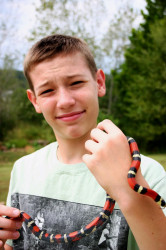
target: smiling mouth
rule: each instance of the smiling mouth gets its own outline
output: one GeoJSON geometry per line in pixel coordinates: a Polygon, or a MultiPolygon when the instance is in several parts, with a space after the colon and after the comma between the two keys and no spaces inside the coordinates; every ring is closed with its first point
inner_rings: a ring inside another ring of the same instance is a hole
{"type": "Polygon", "coordinates": [[[56,119],[62,120],[65,121],[71,121],[77,119],[82,116],[83,113],[85,113],[85,110],[82,111],[74,112],[73,112],[61,115],[56,117],[56,119]]]}

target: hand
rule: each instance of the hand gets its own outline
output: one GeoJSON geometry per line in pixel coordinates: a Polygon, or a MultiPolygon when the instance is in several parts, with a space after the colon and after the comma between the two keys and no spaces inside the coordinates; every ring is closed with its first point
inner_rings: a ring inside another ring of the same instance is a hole
{"type": "Polygon", "coordinates": [[[121,198],[124,192],[131,191],[127,181],[127,174],[131,164],[132,160],[128,143],[126,137],[118,127],[113,124],[110,120],[104,120],[103,122],[99,123],[97,127],[91,131],[91,140],[86,141],[85,147],[90,153],[83,156],[83,160],[86,164],[89,169],[95,177],[100,185],[102,186],[111,197],[117,201],[121,198]]]}
{"type": "Polygon", "coordinates": [[[20,216],[20,211],[17,209],[11,207],[3,206],[5,205],[0,205],[0,249],[4,249],[4,245],[7,239],[15,239],[19,238],[20,235],[17,229],[20,229],[22,225],[22,219],[18,216],[20,216]],[[1,216],[6,216],[11,218],[9,219],[3,217],[1,216]]]}

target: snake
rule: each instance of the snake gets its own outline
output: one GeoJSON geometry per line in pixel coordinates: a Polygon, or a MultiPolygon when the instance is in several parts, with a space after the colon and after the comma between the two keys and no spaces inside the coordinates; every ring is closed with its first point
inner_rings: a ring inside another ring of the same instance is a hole
{"type": "MultiPolygon", "coordinates": [[[[48,242],[51,243],[69,243],[74,242],[94,232],[101,226],[109,219],[109,217],[113,211],[115,204],[115,200],[111,198],[107,193],[106,195],[106,199],[105,204],[102,210],[96,218],[87,225],[76,231],[72,232],[68,234],[59,234],[49,233],[46,231],[41,230],[35,223],[35,221],[28,214],[23,211],[20,212],[20,217],[21,215],[22,219],[30,230],[39,240],[43,240],[48,242]]],[[[145,195],[150,197],[163,208],[166,207],[166,203],[164,199],[156,192],[153,190],[149,188],[144,187],[140,185],[136,182],[136,175],[140,166],[141,161],[141,157],[136,141],[131,137],[127,137],[128,142],[132,159],[131,165],[127,175],[127,178],[129,186],[136,192],[140,194],[145,195]]]]}

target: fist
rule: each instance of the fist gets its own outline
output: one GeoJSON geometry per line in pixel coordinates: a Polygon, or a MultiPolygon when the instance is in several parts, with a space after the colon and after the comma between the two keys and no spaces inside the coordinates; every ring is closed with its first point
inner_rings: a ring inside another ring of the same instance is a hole
{"type": "Polygon", "coordinates": [[[17,209],[11,207],[3,206],[5,205],[0,205],[0,249],[3,249],[4,244],[7,239],[17,239],[19,236],[19,232],[17,231],[22,225],[22,219],[18,216],[20,216],[20,211],[17,209]]]}
{"type": "Polygon", "coordinates": [[[120,129],[114,124],[109,120],[105,120],[98,124],[96,128],[92,130],[90,135],[91,139],[85,142],[85,147],[88,152],[87,154],[83,155],[83,160],[98,182],[112,198],[118,201],[123,194],[129,190],[129,186],[127,180],[127,174],[131,164],[132,159],[128,143],[126,137],[120,129]]]}

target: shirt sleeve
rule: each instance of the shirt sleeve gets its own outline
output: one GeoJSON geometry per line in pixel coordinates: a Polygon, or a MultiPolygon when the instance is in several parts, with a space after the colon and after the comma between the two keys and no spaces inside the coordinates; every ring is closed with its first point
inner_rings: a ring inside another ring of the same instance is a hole
{"type": "MultiPolygon", "coordinates": [[[[166,172],[164,168],[156,161],[150,158],[143,155],[141,155],[141,171],[145,179],[149,185],[151,189],[152,189],[155,191],[166,201],[166,172]]],[[[129,232],[128,241],[128,245],[127,249],[130,250],[139,250],[138,246],[132,233],[130,229],[129,232]]],[[[165,208],[163,209],[162,209],[165,215],[166,215],[166,208],[165,208]]]]}
{"type": "MultiPolygon", "coordinates": [[[[145,179],[149,185],[151,189],[155,191],[166,201],[166,172],[164,168],[156,161],[148,157],[141,155],[141,171],[145,179]]],[[[166,216],[166,208],[162,208],[163,211],[166,216]]]]}

